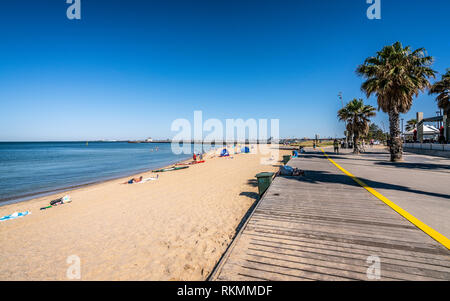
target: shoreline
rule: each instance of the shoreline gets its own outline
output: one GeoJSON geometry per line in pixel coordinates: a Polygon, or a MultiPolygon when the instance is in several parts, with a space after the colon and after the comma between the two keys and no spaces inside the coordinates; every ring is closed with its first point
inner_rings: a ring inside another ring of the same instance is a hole
{"type": "MultiPolygon", "coordinates": [[[[88,188],[107,183],[114,182],[119,180],[124,181],[129,178],[133,178],[146,173],[152,173],[153,170],[162,169],[172,167],[180,163],[185,163],[191,161],[192,157],[189,158],[177,160],[170,164],[166,165],[160,165],[153,167],[150,169],[144,169],[138,172],[134,171],[127,174],[111,178],[103,179],[94,182],[82,184],[78,184],[58,189],[35,193],[21,197],[17,199],[1,201],[0,206],[0,210],[13,205],[24,204],[28,202],[41,201],[45,198],[55,199],[59,197],[58,195],[67,192],[76,191],[81,189],[88,188]]],[[[212,149],[208,151],[203,154],[205,156],[210,156],[218,151],[218,147],[217,149],[212,149]]]]}
{"type": "MultiPolygon", "coordinates": [[[[230,157],[222,158],[218,156],[220,149],[208,151],[204,156],[206,163],[193,165],[189,168],[160,174],[159,179],[142,184],[122,185],[129,177],[112,180],[75,189],[68,192],[73,202],[41,211],[40,208],[49,203],[53,196],[47,196],[0,207],[0,215],[30,210],[32,215],[1,223],[2,231],[0,259],[3,263],[0,269],[0,279],[19,280],[66,280],[67,256],[77,255],[82,261],[82,280],[206,280],[234,236],[236,229],[249,209],[258,200],[258,189],[255,178],[257,173],[277,170],[282,157],[288,151],[280,151],[274,156],[260,152],[256,154],[236,154],[229,149],[230,157]],[[263,160],[271,156],[269,163],[263,160]]],[[[151,172],[139,174],[145,178],[156,174],[151,172]]],[[[192,159],[186,159],[179,162],[188,162],[192,159]]]]}
{"type": "Polygon", "coordinates": [[[57,194],[78,189],[117,180],[130,177],[134,177],[141,173],[147,173],[153,170],[158,169],[167,168],[179,163],[183,163],[190,160],[188,159],[181,159],[174,162],[168,165],[160,165],[153,167],[150,169],[145,168],[139,171],[135,171],[120,175],[109,178],[105,178],[97,181],[86,183],[77,184],[60,188],[35,193],[31,193],[7,199],[0,200],[0,208],[4,207],[4,206],[16,204],[33,200],[34,199],[40,198],[57,194]]]}

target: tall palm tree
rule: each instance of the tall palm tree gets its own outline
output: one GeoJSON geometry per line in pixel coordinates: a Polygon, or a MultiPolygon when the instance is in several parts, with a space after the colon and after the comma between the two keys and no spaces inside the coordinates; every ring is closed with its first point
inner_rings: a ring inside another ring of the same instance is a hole
{"type": "Polygon", "coordinates": [[[362,99],[356,99],[356,98],[349,102],[346,106],[338,111],[338,116],[339,120],[347,122],[347,131],[353,135],[353,152],[357,155],[359,152],[358,144],[360,136],[367,135],[369,129],[369,118],[376,115],[375,108],[369,105],[365,105],[362,99]]]}
{"type": "Polygon", "coordinates": [[[443,75],[441,80],[436,82],[432,85],[430,89],[429,94],[440,94],[435,98],[438,102],[438,106],[447,112],[450,111],[450,69],[447,69],[446,73],[443,75]]]}
{"type": "Polygon", "coordinates": [[[442,109],[447,116],[447,122],[450,122],[450,69],[447,69],[447,72],[443,75],[441,80],[436,82],[432,85],[430,89],[429,94],[440,94],[435,98],[438,102],[438,106],[442,109]]]}
{"type": "Polygon", "coordinates": [[[373,94],[377,95],[378,108],[389,115],[390,131],[390,149],[391,161],[402,161],[402,141],[399,120],[399,114],[408,112],[412,105],[413,97],[422,92],[430,86],[429,77],[435,77],[435,71],[430,68],[433,61],[433,57],[427,55],[424,47],[413,51],[408,45],[405,49],[399,41],[392,45],[383,47],[381,51],[377,52],[376,56],[367,58],[364,63],[357,68],[357,74],[367,79],[362,85],[361,88],[369,98],[373,94]]]}
{"type": "Polygon", "coordinates": [[[406,128],[407,131],[411,131],[411,130],[415,129],[415,128],[417,124],[417,119],[411,119],[407,121],[406,128]]]}

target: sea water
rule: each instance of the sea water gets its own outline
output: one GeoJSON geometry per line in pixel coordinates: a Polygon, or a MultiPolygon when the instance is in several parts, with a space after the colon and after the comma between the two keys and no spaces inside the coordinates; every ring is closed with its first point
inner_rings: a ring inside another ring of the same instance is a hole
{"type": "MultiPolygon", "coordinates": [[[[137,143],[115,142],[0,142],[0,206],[10,203],[24,200],[43,195],[79,186],[135,174],[141,172],[159,168],[190,158],[192,154],[183,154],[177,155],[172,152],[171,143],[137,143]]],[[[203,145],[192,145],[191,150],[200,153],[203,145]]],[[[207,151],[212,147],[208,145],[204,145],[202,150],[207,151]]]]}

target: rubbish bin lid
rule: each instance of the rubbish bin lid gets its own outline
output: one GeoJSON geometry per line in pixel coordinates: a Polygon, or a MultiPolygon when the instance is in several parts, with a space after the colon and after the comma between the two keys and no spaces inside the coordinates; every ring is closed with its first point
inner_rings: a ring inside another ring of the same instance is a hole
{"type": "Polygon", "coordinates": [[[263,173],[258,173],[258,174],[254,176],[258,178],[261,177],[271,177],[275,174],[272,172],[261,172],[263,173]]]}

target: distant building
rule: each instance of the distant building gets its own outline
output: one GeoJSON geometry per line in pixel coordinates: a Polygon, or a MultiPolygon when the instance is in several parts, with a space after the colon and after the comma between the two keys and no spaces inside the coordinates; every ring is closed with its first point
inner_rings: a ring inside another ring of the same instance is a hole
{"type": "MultiPolygon", "coordinates": [[[[424,141],[438,141],[438,139],[440,132],[436,127],[429,125],[427,125],[423,124],[422,135],[424,141]]],[[[404,133],[405,140],[408,141],[414,141],[414,134],[415,130],[417,133],[417,128],[415,128],[411,130],[404,133]]]]}

